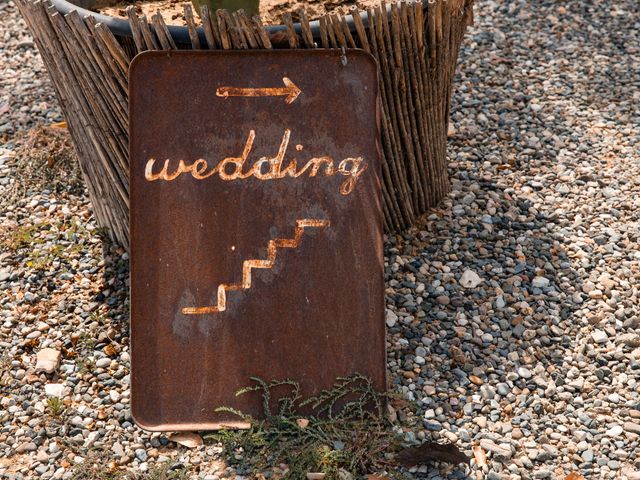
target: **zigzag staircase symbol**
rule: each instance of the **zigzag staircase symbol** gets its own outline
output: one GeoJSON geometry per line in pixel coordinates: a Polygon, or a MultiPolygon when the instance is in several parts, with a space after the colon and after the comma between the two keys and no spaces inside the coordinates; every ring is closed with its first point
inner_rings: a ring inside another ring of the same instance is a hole
{"type": "Polygon", "coordinates": [[[243,269],[242,282],[235,284],[219,284],[217,292],[217,305],[213,306],[195,307],[186,307],[182,309],[182,313],[186,315],[209,314],[222,312],[226,310],[227,292],[235,290],[247,289],[251,288],[252,280],[251,276],[253,269],[268,269],[272,268],[275,262],[278,248],[297,248],[300,242],[306,228],[321,228],[328,227],[331,223],[327,220],[311,219],[300,219],[296,221],[295,231],[293,238],[279,238],[273,239],[268,242],[266,259],[248,259],[243,262],[243,269]]]}

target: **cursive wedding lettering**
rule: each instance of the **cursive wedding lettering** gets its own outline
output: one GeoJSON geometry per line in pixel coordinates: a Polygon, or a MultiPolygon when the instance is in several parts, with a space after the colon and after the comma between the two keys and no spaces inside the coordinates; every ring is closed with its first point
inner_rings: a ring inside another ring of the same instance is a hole
{"type": "MultiPolygon", "coordinates": [[[[148,158],[145,169],[145,177],[147,181],[155,181],[159,180],[172,181],[184,173],[189,174],[196,180],[204,180],[216,174],[222,181],[230,181],[246,179],[252,177],[263,181],[282,179],[286,177],[297,178],[305,174],[312,178],[321,174],[328,178],[337,174],[345,177],[340,186],[340,193],[347,196],[352,192],[359,177],[366,170],[367,165],[362,157],[351,157],[341,160],[337,165],[333,158],[326,156],[314,157],[310,159],[303,165],[294,158],[289,159],[285,167],[285,156],[290,140],[291,130],[285,129],[277,154],[272,157],[261,157],[251,165],[247,165],[255,138],[255,130],[250,130],[242,154],[238,157],[226,157],[216,164],[212,164],[204,158],[199,158],[188,164],[183,160],[178,161],[177,167],[171,168],[171,159],[166,159],[160,171],[154,171],[156,159],[148,158]]],[[[297,144],[296,148],[299,152],[304,148],[297,144]]]]}

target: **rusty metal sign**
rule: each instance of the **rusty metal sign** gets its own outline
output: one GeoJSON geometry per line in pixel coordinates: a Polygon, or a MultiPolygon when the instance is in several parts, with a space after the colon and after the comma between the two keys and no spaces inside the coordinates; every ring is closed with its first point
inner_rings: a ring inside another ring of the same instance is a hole
{"type": "Polygon", "coordinates": [[[131,328],[132,351],[132,413],[138,425],[149,430],[198,430],[233,425],[238,418],[213,411],[218,406],[229,406],[259,417],[262,406],[258,395],[235,396],[236,390],[249,384],[252,375],[266,380],[289,379],[299,381],[306,396],[330,387],[338,377],[358,373],[371,377],[379,389],[385,389],[384,295],[380,163],[378,147],[377,73],[374,61],[363,52],[316,51],[180,52],[145,52],[134,59],[130,72],[131,328]]]}

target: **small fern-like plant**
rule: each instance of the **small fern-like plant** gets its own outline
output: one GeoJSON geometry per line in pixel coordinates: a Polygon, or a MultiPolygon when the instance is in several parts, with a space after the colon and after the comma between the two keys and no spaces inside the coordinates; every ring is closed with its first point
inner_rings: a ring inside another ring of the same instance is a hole
{"type": "Polygon", "coordinates": [[[63,413],[65,406],[60,398],[55,396],[47,399],[47,405],[49,413],[54,417],[59,417],[63,413]]]}
{"type": "Polygon", "coordinates": [[[355,476],[382,469],[393,464],[393,455],[400,447],[400,440],[393,432],[384,416],[387,395],[376,391],[370,379],[358,374],[349,377],[339,378],[331,389],[323,391],[318,396],[302,399],[300,384],[290,380],[267,382],[259,378],[252,378],[254,385],[241,389],[237,394],[259,393],[262,397],[264,419],[258,420],[240,411],[227,407],[220,407],[215,411],[235,414],[251,426],[245,430],[224,430],[211,436],[222,443],[227,461],[247,475],[253,476],[279,465],[286,465],[285,471],[280,471],[281,478],[301,479],[309,472],[324,472],[327,480],[338,479],[340,470],[345,471],[355,476]],[[289,392],[282,395],[274,396],[274,390],[289,392]]]}

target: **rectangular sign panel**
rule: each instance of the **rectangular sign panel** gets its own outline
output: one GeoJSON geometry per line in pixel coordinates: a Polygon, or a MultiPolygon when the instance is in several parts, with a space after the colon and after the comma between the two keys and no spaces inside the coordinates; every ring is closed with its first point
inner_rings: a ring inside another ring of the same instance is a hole
{"type": "Polygon", "coordinates": [[[216,406],[229,406],[260,417],[261,399],[258,395],[235,396],[236,390],[250,384],[250,378],[299,380],[306,396],[331,386],[337,377],[358,373],[371,377],[379,390],[385,388],[384,290],[377,106],[377,72],[374,60],[362,52],[312,51],[190,52],[145,52],[134,59],[130,72],[131,327],[132,353],[132,413],[138,424],[148,430],[197,430],[233,424],[234,416],[213,412],[216,406]]]}

